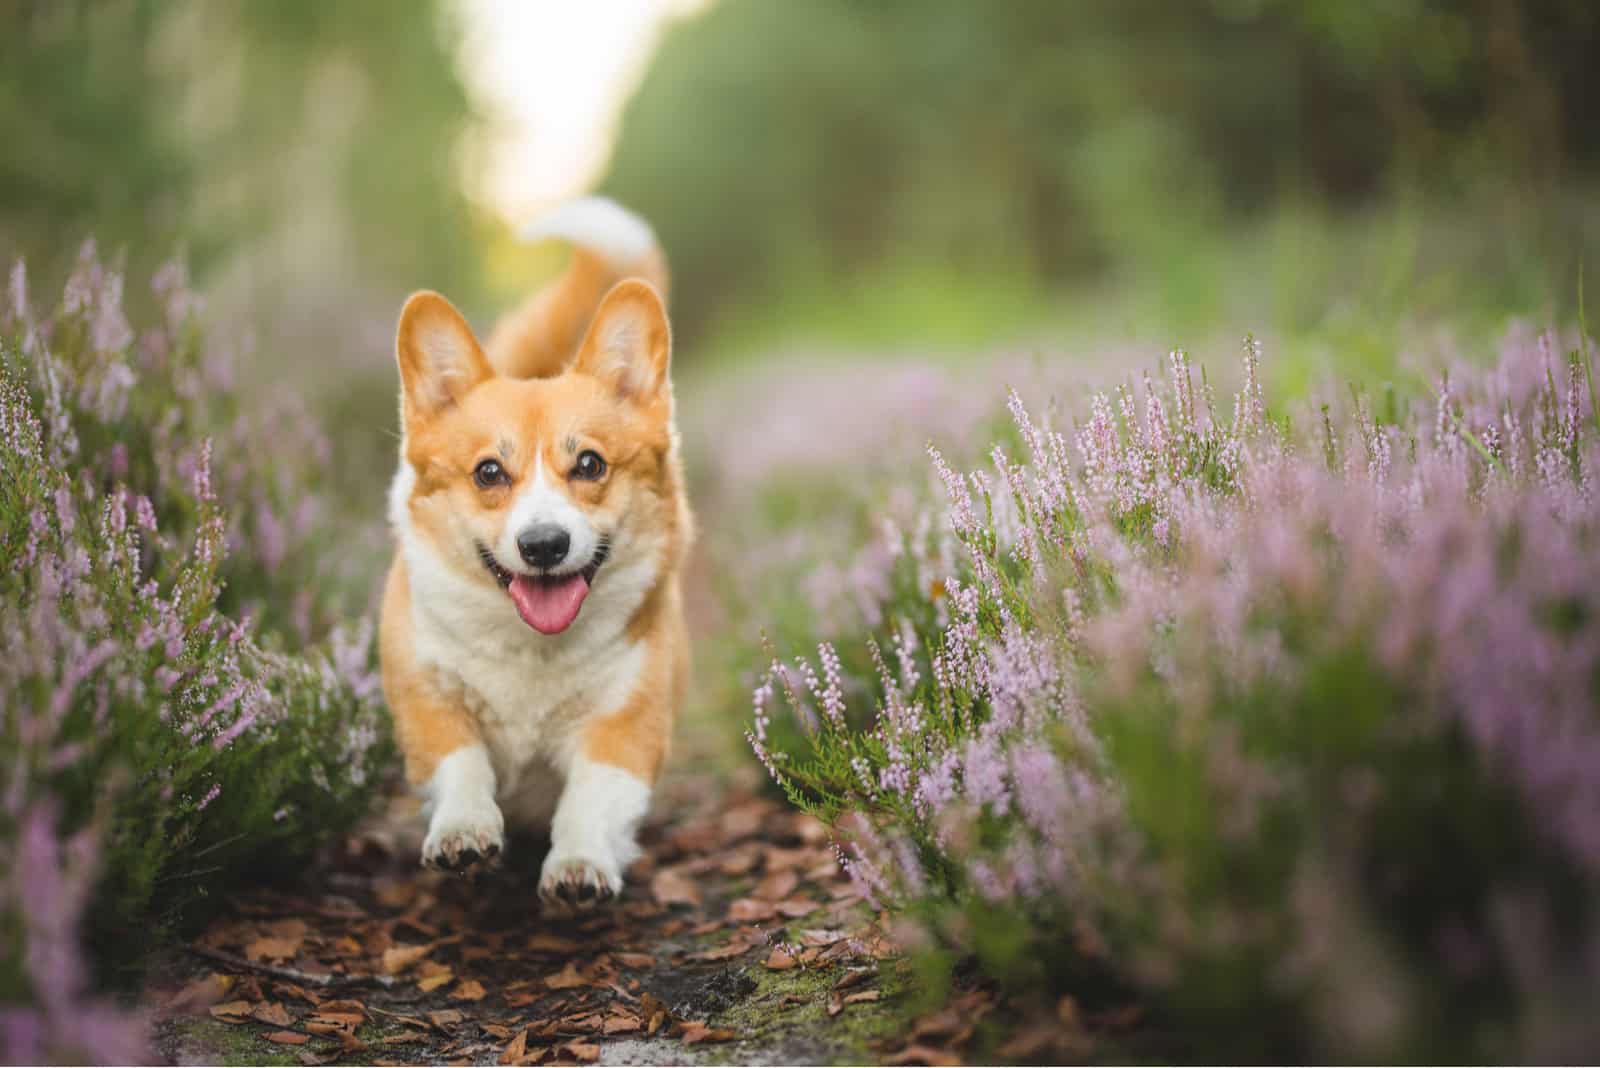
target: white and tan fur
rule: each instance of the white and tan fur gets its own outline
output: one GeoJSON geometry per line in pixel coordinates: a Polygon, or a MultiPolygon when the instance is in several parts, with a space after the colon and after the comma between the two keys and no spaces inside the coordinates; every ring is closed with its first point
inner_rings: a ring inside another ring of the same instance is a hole
{"type": "Polygon", "coordinates": [[[647,225],[609,201],[590,199],[572,203],[536,225],[530,236],[566,238],[575,244],[573,263],[562,278],[505,318],[482,348],[453,307],[433,293],[415,294],[402,312],[397,341],[405,435],[388,509],[398,548],[385,591],[382,633],[383,682],[410,779],[431,803],[422,862],[453,869],[496,858],[504,848],[506,824],[549,828],[552,844],[538,885],[541,898],[584,906],[620,891],[686,684],[688,647],[678,578],[692,533],[680,466],[669,375],[670,336],[659,290],[666,285],[662,259],[647,225]],[[521,617],[505,583],[564,578],[600,559],[577,616],[556,633],[543,633],[521,617]],[[566,562],[542,572],[519,546],[529,530],[554,526],[568,536],[566,562]],[[603,477],[581,477],[575,460],[591,452],[605,460],[603,477]],[[492,460],[503,481],[479,482],[484,461],[492,460]]]}

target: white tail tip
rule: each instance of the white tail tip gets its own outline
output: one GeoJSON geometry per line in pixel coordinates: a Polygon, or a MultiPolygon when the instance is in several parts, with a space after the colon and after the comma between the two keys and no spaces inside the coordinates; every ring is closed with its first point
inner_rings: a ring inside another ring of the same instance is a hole
{"type": "Polygon", "coordinates": [[[654,232],[644,220],[607,197],[587,196],[565,202],[525,226],[521,232],[523,240],[562,239],[596,252],[617,267],[634,266],[657,248],[654,232]]]}

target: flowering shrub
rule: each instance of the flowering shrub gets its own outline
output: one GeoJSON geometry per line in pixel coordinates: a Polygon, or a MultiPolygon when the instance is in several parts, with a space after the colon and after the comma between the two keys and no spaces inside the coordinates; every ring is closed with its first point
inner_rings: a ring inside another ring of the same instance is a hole
{"type": "Polygon", "coordinates": [[[316,446],[304,423],[245,419],[221,359],[202,351],[180,272],[169,268],[154,283],[166,310],[164,323],[136,337],[123,311],[121,277],[99,263],[87,246],[55,315],[35,318],[20,265],[11,275],[0,358],[0,753],[5,768],[0,824],[0,1005],[0,1052],[9,1059],[71,1058],[137,1060],[141,1029],[89,995],[93,983],[79,948],[92,947],[102,965],[120,960],[191,905],[260,862],[279,867],[358,815],[387,758],[368,626],[333,627],[338,604],[308,548],[338,533],[315,488],[316,446]],[[289,653],[311,637],[325,639],[303,653],[289,653]]]}
{"type": "Polygon", "coordinates": [[[995,977],[1033,989],[1047,984],[1088,998],[1128,983],[1147,988],[1157,1009],[1245,1056],[1546,1058],[1578,1055],[1600,1039],[1588,1001],[1600,978],[1600,519],[1594,496],[1600,449],[1587,352],[1562,361],[1550,339],[1511,342],[1495,369],[1451,368],[1432,397],[1327,404],[1297,421],[1267,410],[1259,346],[1250,341],[1228,419],[1179,352],[1157,380],[1093,397],[1071,434],[1042,425],[1013,393],[1010,430],[985,469],[962,475],[932,450],[946,499],[941,523],[903,526],[897,556],[905,576],[954,559],[948,574],[896,583],[857,672],[826,642],[813,661],[771,662],[755,691],[750,745],[791,799],[836,824],[846,866],[863,892],[914,922],[906,937],[935,955],[971,955],[995,977]]]}

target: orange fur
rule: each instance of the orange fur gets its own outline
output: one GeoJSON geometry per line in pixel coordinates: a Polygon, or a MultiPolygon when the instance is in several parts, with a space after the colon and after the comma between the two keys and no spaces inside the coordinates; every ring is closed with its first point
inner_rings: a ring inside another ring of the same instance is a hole
{"type": "Polygon", "coordinates": [[[463,746],[482,742],[477,723],[460,703],[439,695],[430,684],[429,675],[418,668],[411,651],[410,591],[404,561],[398,558],[392,564],[386,586],[382,609],[383,625],[380,642],[383,685],[404,759],[407,781],[418,786],[432,776],[441,758],[463,746]]]}
{"type": "Polygon", "coordinates": [[[681,595],[676,583],[660,591],[660,597],[643,605],[629,626],[650,646],[646,669],[633,697],[620,711],[595,721],[584,735],[584,753],[594,761],[622,768],[648,783],[654,783],[668,752],[673,712],[683,701],[689,673],[689,652],[686,632],[681,627],[661,626],[662,619],[681,618],[681,595]]]}
{"type": "MultiPolygon", "coordinates": [[[[578,248],[565,275],[505,318],[481,348],[459,313],[437,294],[419,293],[406,302],[397,332],[396,351],[402,382],[403,455],[415,477],[401,506],[413,535],[426,540],[444,566],[463,580],[494,590],[496,584],[469,546],[495,543],[502,534],[513,502],[536,471],[566,473],[582,450],[597,450],[609,465],[602,481],[556,480],[559,492],[600,527],[650,533],[656,579],[624,626],[627,640],[643,650],[643,665],[628,697],[618,706],[582,710],[581,752],[594,762],[615,766],[653,784],[667,751],[674,716],[687,688],[689,650],[679,579],[693,531],[676,444],[668,369],[671,339],[660,297],[647,280],[622,281],[597,255],[578,248]],[[486,489],[474,483],[473,470],[487,456],[502,464],[508,481],[486,489]]],[[[424,784],[448,755],[485,739],[480,709],[434,666],[419,662],[414,624],[416,590],[403,555],[397,554],[386,584],[380,622],[383,684],[411,783],[424,784]]],[[[664,262],[654,252],[644,267],[664,283],[664,262]]],[[[527,642],[549,641],[529,628],[527,642]]],[[[610,579],[603,566],[595,583],[610,579]]]]}
{"type": "Polygon", "coordinates": [[[657,251],[624,275],[592,250],[575,248],[568,268],[551,286],[530,296],[520,307],[503,317],[491,332],[485,346],[490,362],[500,374],[515,378],[549,377],[559,373],[575,352],[602,297],[617,283],[631,276],[649,281],[665,298],[668,278],[664,260],[657,251]]]}

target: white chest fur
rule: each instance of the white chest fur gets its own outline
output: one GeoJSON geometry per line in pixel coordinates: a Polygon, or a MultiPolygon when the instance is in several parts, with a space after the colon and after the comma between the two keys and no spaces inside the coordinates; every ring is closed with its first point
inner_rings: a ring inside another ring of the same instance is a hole
{"type": "Polygon", "coordinates": [[[462,701],[478,720],[496,776],[496,794],[510,817],[538,823],[546,820],[580,748],[583,728],[594,719],[619,710],[633,692],[644,666],[647,647],[628,638],[625,627],[655,581],[655,566],[647,553],[616,554],[601,570],[576,622],[559,635],[542,635],[523,623],[506,593],[489,584],[469,579],[447,565],[431,545],[412,530],[406,504],[414,477],[403,464],[391,494],[390,517],[398,536],[410,579],[414,654],[448,696],[462,701]]]}

